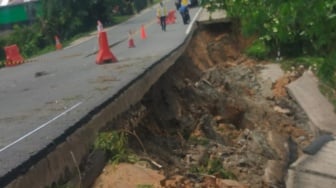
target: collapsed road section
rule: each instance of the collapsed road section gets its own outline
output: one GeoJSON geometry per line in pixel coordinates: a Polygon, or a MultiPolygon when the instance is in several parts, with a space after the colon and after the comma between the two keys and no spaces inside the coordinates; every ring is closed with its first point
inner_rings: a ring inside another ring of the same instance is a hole
{"type": "MultiPolygon", "coordinates": [[[[127,149],[121,151],[129,151],[129,163],[122,163],[116,166],[108,164],[94,184],[94,188],[105,187],[163,187],[167,188],[184,187],[284,187],[288,168],[298,157],[303,155],[302,149],[310,143],[314,133],[310,130],[310,121],[298,104],[287,94],[285,86],[301,75],[285,74],[277,64],[273,64],[267,61],[258,61],[247,57],[242,53],[251,40],[243,38],[231,24],[220,23],[199,27],[185,52],[177,61],[152,87],[142,100],[114,121],[110,122],[103,131],[102,136],[115,132],[123,133],[127,135],[126,143],[127,149]]],[[[114,151],[116,156],[109,159],[113,162],[123,153],[114,151]]]]}
{"type": "MultiPolygon", "coordinates": [[[[92,144],[98,131],[115,118],[122,112],[128,109],[134,104],[136,104],[157,80],[176,60],[183,52],[191,37],[188,37],[184,43],[159,61],[130,83],[122,90],[117,94],[92,111],[85,118],[80,120],[74,127],[57,140],[61,144],[50,145],[47,150],[42,153],[48,153],[45,157],[41,152],[41,156],[36,156],[36,158],[42,158],[35,164],[33,164],[22,176],[17,178],[8,184],[8,187],[25,187],[25,185],[29,185],[32,187],[45,187],[65,177],[70,173],[76,172],[77,168],[76,161],[80,162],[85,158],[92,147],[92,144]]],[[[2,178],[0,182],[8,183],[8,180],[12,180],[13,176],[20,172],[16,170],[16,173],[2,178]]],[[[32,164],[22,164],[25,165],[30,165],[32,164]]]]}
{"type": "Polygon", "coordinates": [[[302,72],[295,74],[284,74],[278,64],[273,64],[248,58],[242,52],[251,41],[244,38],[228,23],[217,23],[201,27],[196,30],[193,38],[187,38],[185,42],[147,70],[116,95],[91,112],[87,118],[80,121],[83,126],[79,126],[70,136],[64,137],[61,144],[55,145],[49,153],[29,169],[28,173],[10,183],[8,187],[22,187],[29,184],[33,187],[50,186],[57,186],[70,181],[72,185],[79,185],[83,187],[139,187],[143,186],[168,187],[227,187],[231,186],[242,187],[284,187],[289,166],[298,158],[304,155],[302,151],[311,141],[314,136],[308,117],[286,91],[286,85],[300,77],[302,72]],[[98,134],[110,131],[124,132],[128,134],[127,150],[138,157],[132,163],[136,168],[129,167],[123,163],[112,168],[105,166],[106,156],[102,151],[94,150],[92,145],[98,134]],[[139,170],[139,166],[156,171],[149,178],[139,170]]]}

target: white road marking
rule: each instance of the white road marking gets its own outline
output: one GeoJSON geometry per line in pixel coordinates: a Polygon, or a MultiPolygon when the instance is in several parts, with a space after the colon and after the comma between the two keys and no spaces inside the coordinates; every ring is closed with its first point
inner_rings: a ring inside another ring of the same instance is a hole
{"type": "Polygon", "coordinates": [[[17,143],[21,141],[29,136],[33,134],[39,130],[45,127],[62,116],[66,114],[80,105],[83,102],[80,102],[76,104],[70,108],[60,114],[47,122],[43,124],[31,131],[21,137],[15,141],[0,149],[0,153],[4,151],[17,143]]]}
{"type": "Polygon", "coordinates": [[[186,31],[187,36],[188,35],[190,31],[192,26],[193,26],[193,24],[198,17],[198,16],[200,13],[202,9],[202,7],[200,8],[199,9],[196,14],[193,18],[194,19],[190,22],[192,23],[189,23],[189,25],[186,31]]]}

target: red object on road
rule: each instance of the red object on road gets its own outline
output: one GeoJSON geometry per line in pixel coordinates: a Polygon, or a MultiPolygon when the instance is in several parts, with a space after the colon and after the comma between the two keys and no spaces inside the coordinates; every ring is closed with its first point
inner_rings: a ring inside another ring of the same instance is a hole
{"type": "Polygon", "coordinates": [[[132,38],[130,38],[128,42],[128,47],[130,48],[134,48],[135,46],[134,39],[132,38]]]}
{"type": "Polygon", "coordinates": [[[56,35],[54,36],[55,40],[55,44],[56,50],[61,50],[62,49],[62,45],[58,36],[56,35]]]}
{"type": "Polygon", "coordinates": [[[23,63],[24,61],[24,60],[20,53],[18,46],[15,44],[13,45],[12,45],[4,47],[4,48],[6,55],[6,67],[18,65],[23,63]]]}
{"type": "Polygon", "coordinates": [[[96,64],[103,64],[104,62],[108,62],[108,61],[112,62],[116,62],[118,61],[117,59],[111,51],[108,44],[107,35],[105,31],[101,31],[103,32],[99,32],[99,39],[98,37],[99,43],[99,50],[96,57],[96,64]]]}
{"type": "MultiPolygon", "coordinates": [[[[168,13],[167,17],[166,15],[166,24],[175,24],[176,22],[176,14],[175,16],[176,11],[175,10],[170,10],[168,13]]],[[[160,24],[160,19],[158,16],[157,21],[157,23],[160,24]]]]}
{"type": "Polygon", "coordinates": [[[173,10],[170,10],[168,13],[167,19],[166,22],[168,24],[175,24],[176,23],[176,19],[175,12],[177,11],[173,10]]]}
{"type": "Polygon", "coordinates": [[[143,38],[143,40],[147,38],[147,36],[144,25],[141,25],[140,36],[142,40],[143,38]]]}

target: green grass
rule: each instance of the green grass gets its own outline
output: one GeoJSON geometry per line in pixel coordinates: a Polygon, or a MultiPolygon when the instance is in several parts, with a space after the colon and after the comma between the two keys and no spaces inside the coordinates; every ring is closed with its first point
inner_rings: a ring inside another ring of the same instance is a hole
{"type": "Polygon", "coordinates": [[[112,25],[110,26],[116,25],[123,22],[127,21],[127,20],[133,16],[130,15],[120,15],[116,16],[113,16],[111,20],[112,21],[112,25]]]}
{"type": "Polygon", "coordinates": [[[281,65],[282,69],[287,70],[291,70],[291,66],[292,67],[296,68],[300,66],[304,66],[305,69],[307,69],[310,67],[316,67],[317,70],[321,65],[323,62],[324,64],[324,58],[320,57],[302,56],[303,57],[299,57],[290,59],[286,59],[282,61],[281,60],[281,65]]]}
{"type": "Polygon", "coordinates": [[[223,165],[221,160],[217,158],[211,159],[213,160],[207,159],[207,160],[205,165],[193,165],[189,170],[189,172],[199,174],[207,174],[214,175],[217,177],[219,177],[225,179],[236,179],[236,176],[231,172],[225,169],[223,165]]]}

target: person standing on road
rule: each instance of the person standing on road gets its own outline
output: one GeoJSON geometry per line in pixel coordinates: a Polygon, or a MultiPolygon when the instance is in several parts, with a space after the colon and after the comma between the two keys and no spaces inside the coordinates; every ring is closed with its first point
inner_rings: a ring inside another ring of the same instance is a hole
{"type": "Polygon", "coordinates": [[[99,21],[101,20],[97,20],[97,29],[98,33],[103,31],[103,24],[99,21]]]}
{"type": "Polygon", "coordinates": [[[176,11],[177,9],[178,11],[181,5],[181,0],[175,0],[176,11]]]}
{"type": "Polygon", "coordinates": [[[166,23],[167,9],[163,3],[162,0],[160,2],[160,4],[157,10],[157,16],[160,20],[160,24],[162,29],[162,31],[166,31],[166,23]]]}

